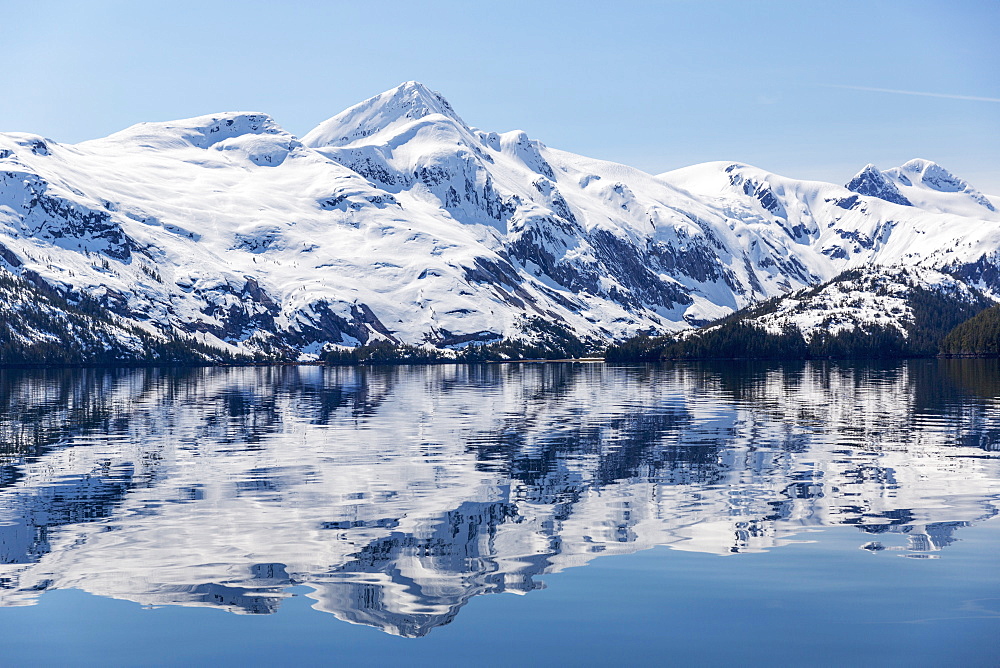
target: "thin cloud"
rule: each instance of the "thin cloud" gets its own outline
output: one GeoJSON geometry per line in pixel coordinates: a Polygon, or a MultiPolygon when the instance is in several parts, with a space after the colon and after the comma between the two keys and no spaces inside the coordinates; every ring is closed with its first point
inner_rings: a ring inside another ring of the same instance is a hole
{"type": "Polygon", "coordinates": [[[842,85],[835,85],[831,84],[824,87],[853,90],[907,95],[972,101],[1000,103],[1000,98],[959,95],[950,94],[891,89],[871,87],[842,85]]]}

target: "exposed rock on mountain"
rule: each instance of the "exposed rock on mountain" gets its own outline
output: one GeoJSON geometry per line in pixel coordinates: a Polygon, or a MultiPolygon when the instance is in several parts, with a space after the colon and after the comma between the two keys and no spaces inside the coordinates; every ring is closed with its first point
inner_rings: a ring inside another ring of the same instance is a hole
{"type": "MultiPolygon", "coordinates": [[[[859,194],[878,198],[890,202],[906,206],[913,206],[910,202],[900,194],[898,188],[873,165],[869,164],[850,181],[846,187],[850,190],[859,194]]],[[[846,209],[857,202],[857,198],[848,198],[850,202],[846,209]]],[[[844,204],[848,204],[847,199],[844,204]]]]}
{"type": "Polygon", "coordinates": [[[847,269],[873,265],[917,266],[945,271],[992,295],[1000,291],[1000,204],[933,163],[915,160],[883,173],[869,165],[848,186],[792,180],[741,164],[709,163],[655,176],[628,167],[553,150],[517,131],[500,134],[469,127],[442,96],[415,82],[408,82],[340,113],[298,140],[265,114],[234,112],[164,123],[144,123],[99,140],[70,145],[23,133],[0,134],[0,266],[14,276],[33,277],[73,303],[86,299],[133,326],[169,339],[194,337],[222,353],[312,359],[324,350],[379,342],[448,348],[533,338],[525,324],[540,318],[583,340],[619,340],[639,332],[672,332],[713,321],[743,307],[830,279],[847,269]]]}

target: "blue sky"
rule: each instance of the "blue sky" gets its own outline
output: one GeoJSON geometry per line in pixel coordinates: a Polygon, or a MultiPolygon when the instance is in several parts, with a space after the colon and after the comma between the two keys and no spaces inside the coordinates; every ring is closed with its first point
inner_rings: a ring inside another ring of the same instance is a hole
{"type": "Polygon", "coordinates": [[[885,169],[917,156],[937,161],[985,192],[1000,193],[1000,1],[807,1],[521,2],[189,2],[124,1],[50,2],[0,3],[3,54],[0,131],[30,131],[67,143],[102,136],[137,122],[180,118],[227,110],[254,110],[269,113],[285,128],[299,136],[342,109],[408,79],[419,80],[442,93],[469,124],[489,130],[521,129],[552,147],[629,164],[654,173],[709,160],[738,160],[790,176],[844,182],[869,161],[885,169]]]}

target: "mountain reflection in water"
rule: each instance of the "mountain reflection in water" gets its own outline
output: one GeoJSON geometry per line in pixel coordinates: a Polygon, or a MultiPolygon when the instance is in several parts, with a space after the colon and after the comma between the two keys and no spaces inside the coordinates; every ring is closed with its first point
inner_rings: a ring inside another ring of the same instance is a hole
{"type": "Polygon", "coordinates": [[[1000,480],[1000,367],[990,361],[925,361],[880,367],[825,364],[632,367],[574,364],[353,368],[284,367],[177,370],[3,371],[0,381],[0,606],[32,604],[48,589],[74,588],[149,605],[211,606],[239,613],[275,613],[292,585],[306,585],[317,609],[398,635],[419,636],[449,622],[472,596],[499,591],[527,592],[543,586],[537,576],[584,564],[601,555],[629,553],[658,545],[721,554],[762,551],[811,538],[810,530],[833,525],[856,525],[859,547],[888,555],[937,556],[967,525],[997,515],[1000,480]]]}

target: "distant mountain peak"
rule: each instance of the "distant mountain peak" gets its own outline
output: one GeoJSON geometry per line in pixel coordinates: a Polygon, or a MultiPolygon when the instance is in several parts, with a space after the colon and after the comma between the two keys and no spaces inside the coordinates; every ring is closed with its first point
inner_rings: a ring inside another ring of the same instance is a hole
{"type": "Polygon", "coordinates": [[[910,160],[899,167],[885,172],[886,175],[893,177],[906,186],[916,186],[940,193],[961,193],[968,196],[976,203],[992,212],[997,210],[984,195],[968,183],[937,163],[929,160],[919,158],[910,160]]]}
{"type": "Polygon", "coordinates": [[[900,167],[901,171],[917,175],[924,185],[939,192],[959,192],[969,189],[969,184],[935,162],[924,159],[914,159],[905,163],[900,167]]]}
{"type": "Polygon", "coordinates": [[[933,166],[940,167],[938,164],[930,160],[919,158],[915,158],[906,162],[899,168],[903,170],[916,173],[920,173],[929,167],[933,166]]]}
{"type": "Polygon", "coordinates": [[[912,206],[911,202],[904,197],[893,183],[874,165],[869,163],[846,185],[847,189],[862,195],[874,197],[890,202],[906,206],[912,206]]]}
{"type": "Polygon", "coordinates": [[[408,81],[353,106],[322,123],[306,135],[302,140],[306,145],[315,147],[328,146],[344,146],[366,138],[393,127],[407,124],[432,115],[444,116],[463,127],[468,127],[442,95],[415,81],[408,81]]]}

